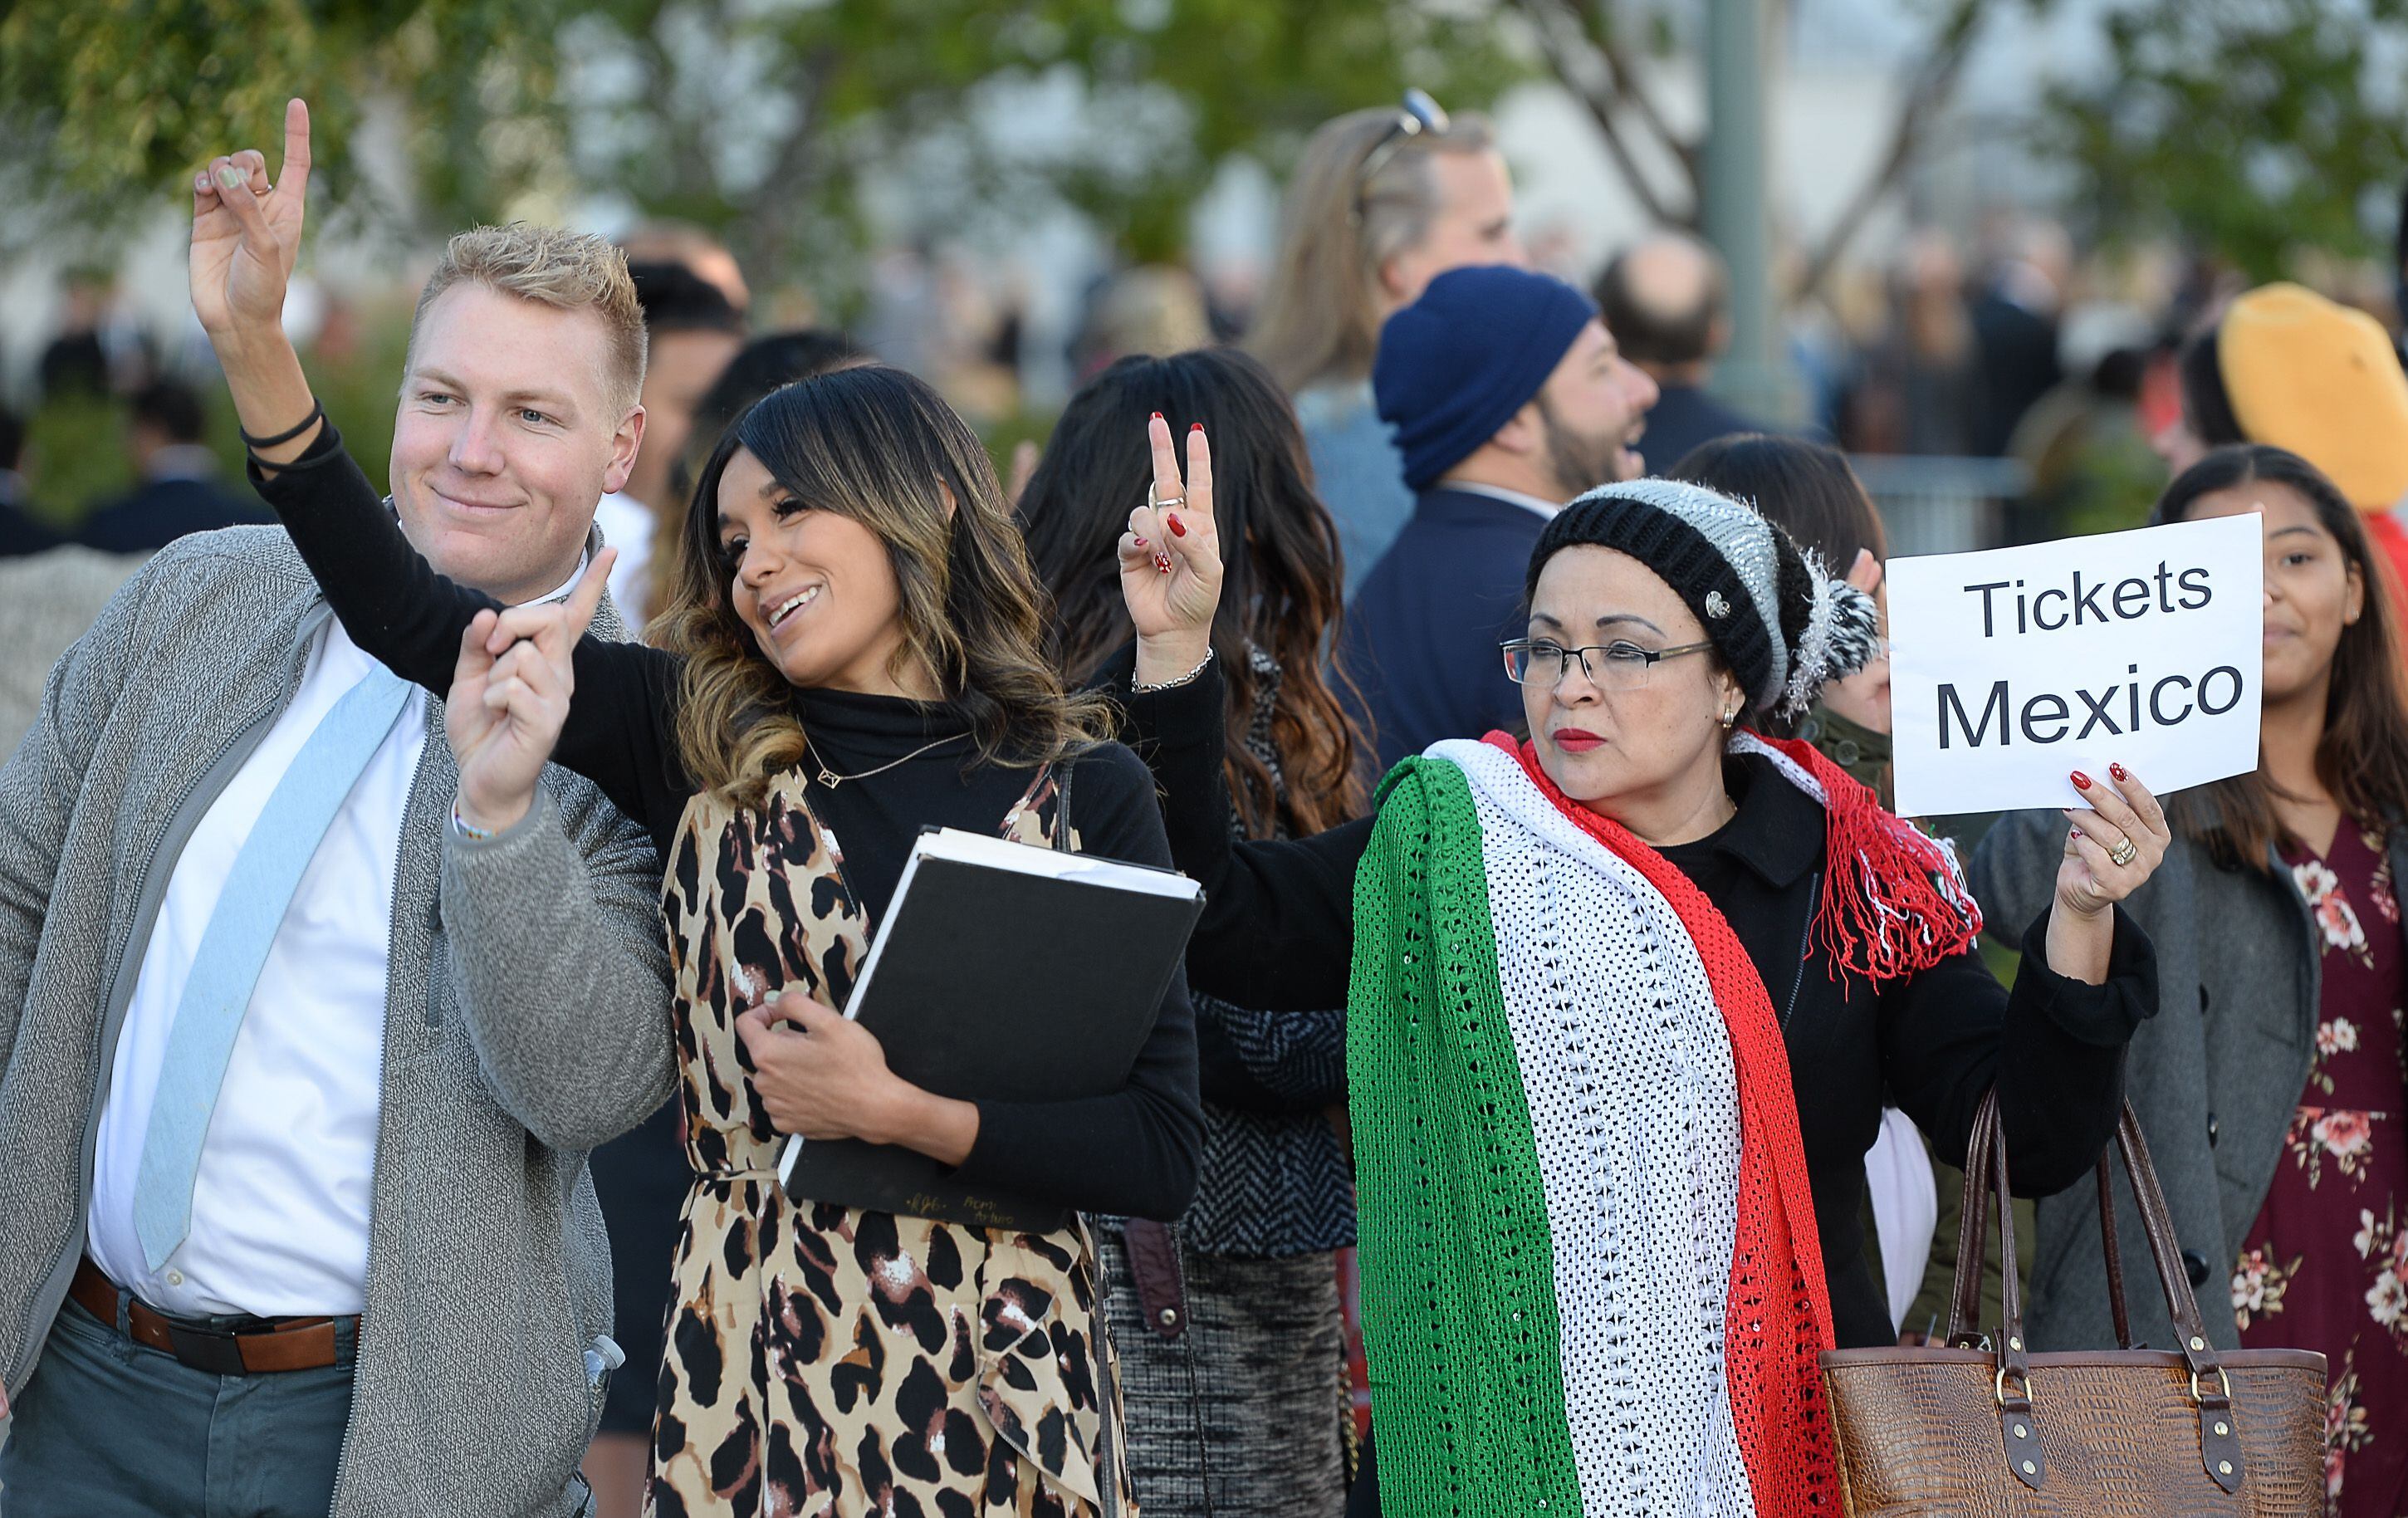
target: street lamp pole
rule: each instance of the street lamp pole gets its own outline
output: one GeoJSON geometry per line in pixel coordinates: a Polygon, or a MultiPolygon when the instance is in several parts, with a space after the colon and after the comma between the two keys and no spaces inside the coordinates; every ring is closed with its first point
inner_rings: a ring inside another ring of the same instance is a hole
{"type": "Polygon", "coordinates": [[[1779,351],[1771,271],[1766,166],[1768,154],[1766,100],[1771,83],[1765,64],[1768,0],[1710,0],[1706,25],[1706,75],[1709,122],[1703,155],[1701,231],[1728,263],[1731,279],[1732,344],[1715,371],[1714,389],[1740,408],[1769,419],[1784,419],[1791,410],[1785,364],[1779,351]]]}

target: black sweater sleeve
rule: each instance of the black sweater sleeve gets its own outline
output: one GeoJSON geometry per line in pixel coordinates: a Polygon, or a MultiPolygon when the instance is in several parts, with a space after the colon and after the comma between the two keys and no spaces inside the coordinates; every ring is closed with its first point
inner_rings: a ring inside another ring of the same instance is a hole
{"type": "MultiPolygon", "coordinates": [[[[410,543],[328,421],[304,454],[268,478],[251,465],[253,486],[279,516],[349,636],[361,649],[399,675],[441,697],[451,689],[464,633],[479,610],[501,608],[494,598],[439,575],[410,543]]],[[[691,790],[677,759],[674,734],[679,660],[657,651],[587,635],[574,651],[574,696],[553,756],[554,761],[595,780],[621,812],[646,824],[658,842],[674,827],[691,790]]]]}
{"type": "MultiPolygon", "coordinates": [[[[1195,1022],[1184,975],[1175,972],[1125,1088],[1111,1096],[1054,1102],[979,1101],[979,1137],[957,1175],[1089,1211],[1173,1222],[1188,1208],[1196,1190],[1203,1138],[1195,1022]]],[[[1172,860],[1144,767],[1124,747],[1108,745],[1075,760],[1069,821],[1076,828],[1082,852],[1133,864],[1168,867],[1172,860]]],[[[1077,952],[1110,952],[1110,945],[1089,944],[1077,952]]]]}
{"type": "Polygon", "coordinates": [[[2049,916],[2045,909],[2025,932],[2022,967],[2012,992],[2001,989],[1975,949],[1889,988],[1882,1005],[1885,1072],[1897,1105],[1914,1120],[1943,1160],[1962,1166],[1982,1094],[1996,1081],[2009,1153],[2011,1183],[2017,1196],[2049,1196],[2083,1179],[2113,1136],[2123,1107],[2123,1051],[2141,1021],[2155,1014],[2157,1003],[2157,959],[2147,935],[2117,906],[2107,980],[2096,986],[2067,979],[2047,967],[2044,947],[2049,916]]]}
{"type": "Polygon", "coordinates": [[[1136,695],[1125,687],[1114,693],[1126,712],[1128,742],[1146,762],[1160,791],[1163,821],[1174,864],[1203,885],[1207,906],[1188,946],[1187,970],[1195,987],[1245,1008],[1278,1011],[1312,1011],[1345,1005],[1351,968],[1354,873],[1376,822],[1369,816],[1300,840],[1233,840],[1223,764],[1225,688],[1216,660],[1195,681],[1170,690],[1136,695]]]}

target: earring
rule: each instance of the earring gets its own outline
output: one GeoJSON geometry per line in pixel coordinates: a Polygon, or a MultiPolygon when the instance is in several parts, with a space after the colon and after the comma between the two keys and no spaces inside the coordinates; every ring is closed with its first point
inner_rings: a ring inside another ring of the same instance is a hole
{"type": "Polygon", "coordinates": [[[1734,724],[1737,714],[1737,707],[1727,708],[1721,716],[1721,725],[1727,730],[1734,724]]]}

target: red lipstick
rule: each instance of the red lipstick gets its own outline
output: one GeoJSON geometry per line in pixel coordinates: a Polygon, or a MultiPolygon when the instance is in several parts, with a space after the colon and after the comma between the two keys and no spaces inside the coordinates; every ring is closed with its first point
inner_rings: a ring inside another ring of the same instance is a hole
{"type": "Polygon", "coordinates": [[[1567,726],[1554,730],[1550,735],[1551,739],[1558,748],[1570,752],[1585,752],[1604,745],[1606,738],[1582,728],[1567,726]]]}

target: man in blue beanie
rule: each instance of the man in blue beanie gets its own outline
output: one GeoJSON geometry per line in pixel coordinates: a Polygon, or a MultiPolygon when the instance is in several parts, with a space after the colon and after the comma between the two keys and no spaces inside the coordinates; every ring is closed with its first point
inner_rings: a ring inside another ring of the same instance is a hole
{"type": "Polygon", "coordinates": [[[1505,675],[1498,642],[1522,634],[1521,601],[1528,557],[1543,525],[1564,503],[1593,487],[1643,472],[1635,447],[1657,391],[1653,380],[1621,355],[1588,296],[1556,278],[1493,265],[1448,271],[1383,325],[1372,377],[1379,414],[1395,428],[1408,485],[1418,494],[1413,516],[1356,592],[1346,620],[1345,667],[1358,688],[1383,769],[1439,740],[1519,726],[1520,693],[1505,675]]]}

